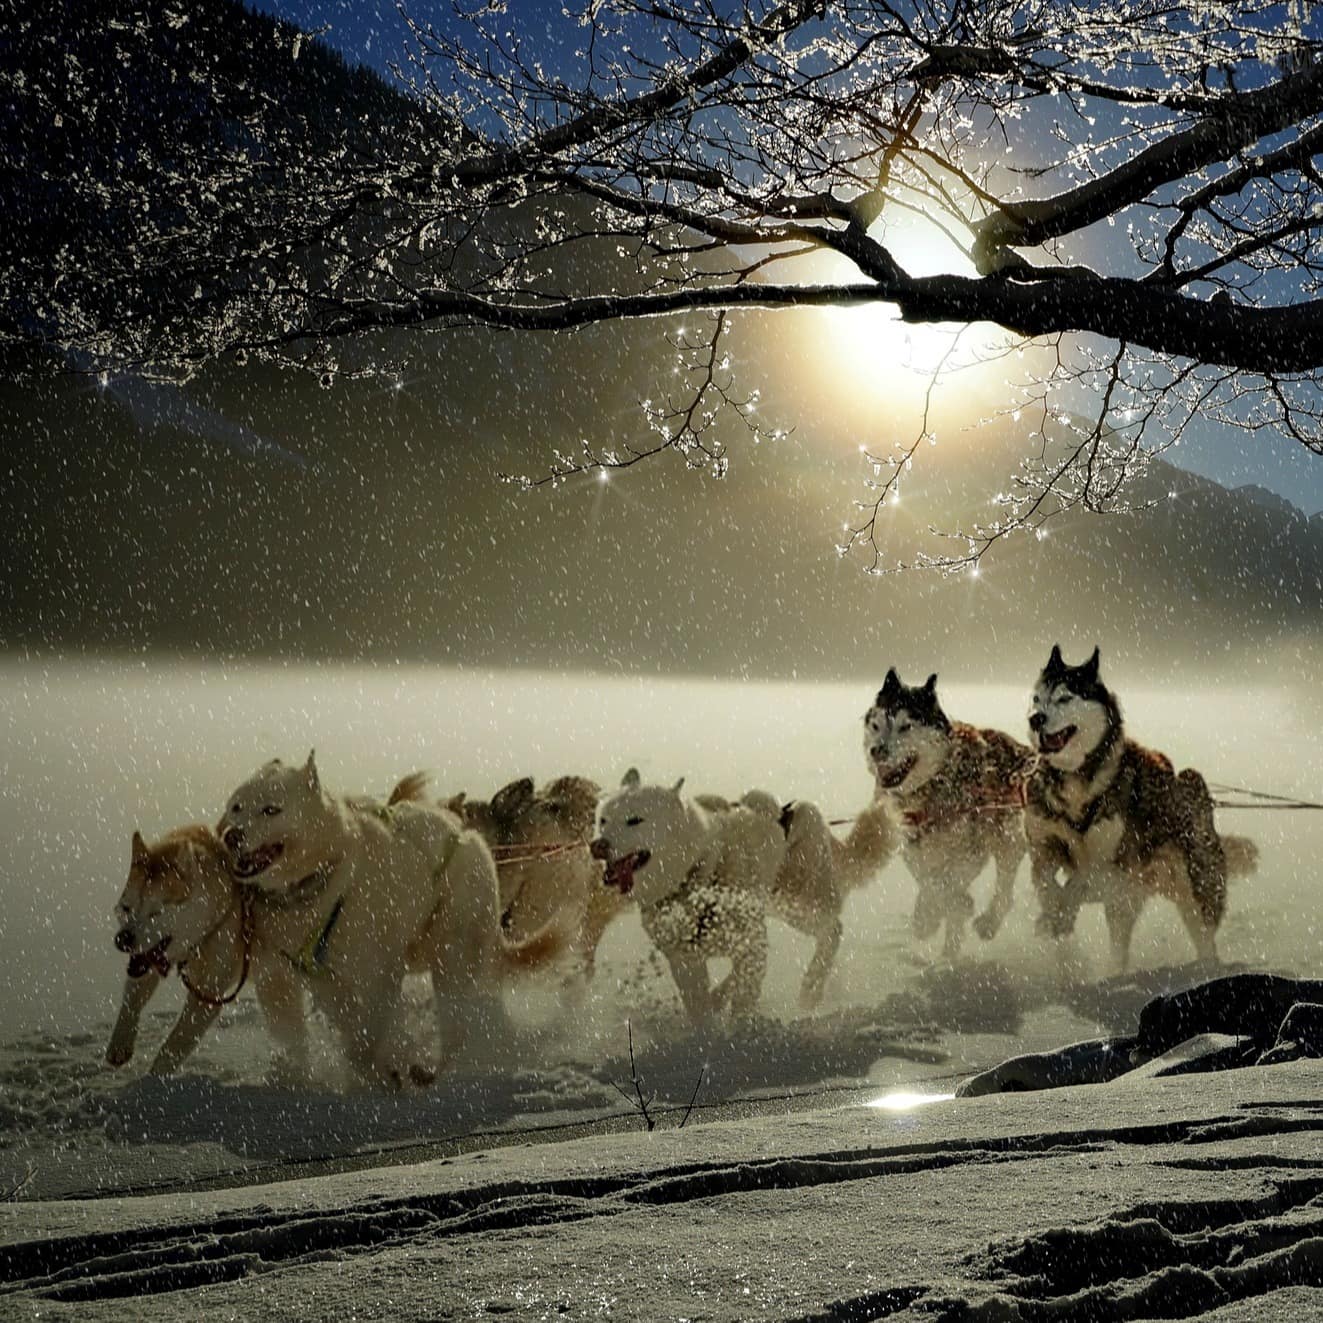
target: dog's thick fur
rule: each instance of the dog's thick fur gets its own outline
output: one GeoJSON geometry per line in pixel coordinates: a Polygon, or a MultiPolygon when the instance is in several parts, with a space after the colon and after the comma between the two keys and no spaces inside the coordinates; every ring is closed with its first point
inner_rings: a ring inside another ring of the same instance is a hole
{"type": "Polygon", "coordinates": [[[1057,938],[1071,933],[1082,903],[1102,903],[1117,969],[1128,968],[1131,937],[1141,910],[1150,896],[1165,896],[1176,905],[1200,960],[1216,961],[1215,934],[1225,911],[1227,876],[1252,872],[1257,862],[1257,848],[1245,838],[1221,838],[1215,828],[1212,798],[1201,774],[1189,768],[1177,774],[1168,758],[1126,738],[1118,701],[1099,679],[1099,650],[1080,666],[1066,666],[1056,645],[1034,691],[1029,724],[1040,758],[1028,785],[1025,821],[1031,856],[1033,884],[1040,900],[1039,930],[1057,938]]]}
{"type": "Polygon", "coordinates": [[[603,867],[589,852],[601,787],[585,777],[566,774],[535,790],[532,778],[521,778],[503,787],[489,801],[468,799],[463,793],[455,796],[445,805],[469,827],[482,833],[496,857],[503,928],[513,940],[523,940],[553,924],[565,933],[578,975],[589,981],[594,974],[596,949],[608,925],[627,905],[620,892],[602,886],[603,867]]]}
{"type": "Polygon", "coordinates": [[[280,913],[282,950],[316,958],[305,978],[340,1035],[348,1062],[359,1075],[376,1082],[399,1084],[426,1070],[410,1059],[401,1024],[401,981],[409,967],[430,969],[443,1058],[456,1050],[474,1025],[499,1036],[505,1024],[500,981],[507,969],[538,965],[563,946],[563,936],[551,929],[519,945],[506,942],[500,929],[496,870],[486,842],[442,808],[410,799],[390,804],[334,797],[323,789],[312,754],[301,768],[272,760],[234,791],[217,828],[234,879],[258,889],[280,913]]]}
{"type": "MultiPolygon", "coordinates": [[[[173,965],[186,966],[191,983],[212,998],[224,997],[238,985],[243,963],[240,891],[229,874],[220,842],[211,827],[199,824],[176,829],[151,846],[135,831],[128,879],[116,909],[118,948],[139,961],[152,951],[173,965]]],[[[255,907],[250,975],[270,1034],[285,1062],[299,1076],[306,1074],[307,1060],[303,1000],[294,966],[279,953],[280,941],[270,922],[277,912],[255,907]]],[[[141,1013],[162,982],[163,974],[149,965],[138,974],[132,959],[119,1013],[105,1056],[111,1066],[125,1065],[133,1056],[141,1013]]],[[[178,1019],[149,1068],[154,1075],[172,1074],[189,1056],[222,1009],[190,994],[178,1019]]]]}
{"type": "Polygon", "coordinates": [[[787,852],[776,801],[766,794],[751,793],[743,804],[711,808],[680,796],[681,782],[672,787],[642,784],[637,770],[629,769],[619,790],[601,803],[592,854],[606,864],[603,884],[638,899],[644,929],[668,962],[687,1013],[696,1022],[723,1011],[736,1016],[751,1014],[758,1003],[767,962],[766,899],[787,852]],[[721,984],[712,987],[706,961],[721,957],[730,958],[731,972],[721,984]]]}
{"type": "Polygon", "coordinates": [[[802,981],[799,998],[802,1009],[811,1010],[819,1005],[843,936],[841,914],[850,891],[871,881],[895,853],[897,834],[886,806],[876,801],[859,813],[845,841],[835,836],[818,806],[808,801],[793,801],[778,810],[771,797],[755,790],[736,803],[715,795],[697,795],[696,802],[710,811],[723,812],[737,807],[754,808],[768,815],[775,811],[786,836],[786,855],[767,896],[766,912],[815,940],[815,949],[802,981]]]}
{"type": "Polygon", "coordinates": [[[902,837],[902,854],[918,888],[912,922],[915,938],[926,941],[945,925],[943,955],[954,960],[962,947],[965,924],[975,910],[971,887],[990,859],[995,864],[996,884],[986,909],[973,920],[976,933],[986,941],[996,935],[1013,903],[1015,876],[1026,849],[1020,810],[1023,786],[1033,760],[1032,751],[1003,733],[948,720],[937,699],[935,674],[921,687],[905,686],[892,668],[864,720],[865,753],[881,799],[892,811],[902,837]]]}

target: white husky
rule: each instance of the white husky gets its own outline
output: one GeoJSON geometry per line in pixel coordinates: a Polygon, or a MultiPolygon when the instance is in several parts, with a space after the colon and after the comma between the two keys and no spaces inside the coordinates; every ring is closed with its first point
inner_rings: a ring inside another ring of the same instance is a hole
{"type": "Polygon", "coordinates": [[[301,916],[286,952],[338,1029],[351,1067],[370,1080],[398,1084],[417,1074],[401,1024],[401,982],[407,968],[424,964],[431,972],[443,1053],[454,1050],[474,1025],[498,1036],[505,1026],[499,976],[509,964],[537,964],[564,940],[552,931],[514,948],[501,934],[496,873],[490,852],[480,835],[463,829],[454,815],[434,805],[408,800],[390,806],[335,797],[323,790],[312,753],[302,767],[270,761],[234,791],[217,828],[233,877],[301,916]]]}
{"type": "Polygon", "coordinates": [[[592,854],[606,864],[604,884],[637,898],[645,931],[667,959],[688,1015],[696,1021],[722,1010],[745,1016],[756,1008],[767,964],[766,899],[787,851],[776,802],[766,794],[751,791],[744,804],[711,809],[680,796],[683,780],[672,787],[641,784],[638,771],[630,768],[619,791],[601,803],[592,854]],[[729,957],[731,972],[719,986],[710,986],[707,959],[729,957]]]}

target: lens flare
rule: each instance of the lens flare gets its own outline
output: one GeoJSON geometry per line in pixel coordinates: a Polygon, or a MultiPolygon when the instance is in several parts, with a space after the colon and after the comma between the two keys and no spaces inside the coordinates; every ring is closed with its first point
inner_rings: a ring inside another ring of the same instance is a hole
{"type": "Polygon", "coordinates": [[[875,1109],[900,1112],[908,1111],[921,1106],[933,1103],[952,1100],[956,1095],[949,1093],[940,1093],[936,1094],[896,1091],[868,1101],[865,1105],[875,1109]]]}

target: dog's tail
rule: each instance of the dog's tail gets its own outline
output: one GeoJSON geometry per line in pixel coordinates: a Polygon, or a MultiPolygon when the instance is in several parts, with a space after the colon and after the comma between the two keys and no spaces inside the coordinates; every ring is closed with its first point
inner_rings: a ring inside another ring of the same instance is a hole
{"type": "Polygon", "coordinates": [[[846,839],[842,841],[833,836],[833,853],[836,872],[844,890],[852,889],[868,884],[890,859],[896,848],[895,827],[884,801],[875,800],[858,814],[846,839]]]}
{"type": "Polygon", "coordinates": [[[387,808],[403,802],[419,802],[423,797],[423,792],[429,781],[429,773],[422,771],[415,771],[402,778],[391,791],[387,801],[387,808]]]}
{"type": "Polygon", "coordinates": [[[553,919],[534,934],[520,942],[513,942],[502,936],[498,955],[504,972],[508,974],[531,971],[553,962],[564,952],[570,942],[570,936],[562,924],[553,919]]]}
{"type": "Polygon", "coordinates": [[[1229,879],[1248,877],[1257,871],[1260,854],[1257,844],[1249,838],[1235,835],[1221,837],[1222,846],[1226,861],[1227,875],[1229,879]]]}

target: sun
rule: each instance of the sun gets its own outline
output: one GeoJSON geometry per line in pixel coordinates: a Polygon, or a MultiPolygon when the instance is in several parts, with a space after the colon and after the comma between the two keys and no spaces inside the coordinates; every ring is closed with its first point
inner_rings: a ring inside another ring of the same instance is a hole
{"type": "MultiPolygon", "coordinates": [[[[875,417],[880,407],[894,417],[939,417],[946,423],[971,423],[1008,400],[1014,361],[1022,339],[991,323],[957,324],[906,324],[892,304],[880,303],[857,308],[814,308],[799,319],[798,358],[815,392],[825,392],[839,402],[839,409],[848,419],[875,417]]],[[[907,213],[903,217],[873,231],[910,275],[976,274],[968,257],[942,227],[919,216],[907,213]]],[[[860,275],[846,258],[826,250],[794,260],[794,278],[809,283],[857,282],[860,275]]]]}

